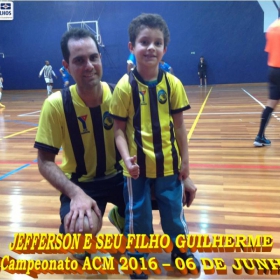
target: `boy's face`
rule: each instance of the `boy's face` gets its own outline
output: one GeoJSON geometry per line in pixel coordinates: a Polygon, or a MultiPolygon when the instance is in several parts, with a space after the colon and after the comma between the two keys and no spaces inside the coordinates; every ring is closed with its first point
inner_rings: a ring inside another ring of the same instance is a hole
{"type": "Polygon", "coordinates": [[[164,37],[162,32],[158,29],[152,29],[147,27],[141,30],[138,35],[135,42],[135,47],[132,46],[131,42],[129,42],[129,48],[134,54],[136,58],[138,71],[142,69],[153,68],[158,69],[158,65],[166,51],[166,47],[164,47],[164,37]]]}

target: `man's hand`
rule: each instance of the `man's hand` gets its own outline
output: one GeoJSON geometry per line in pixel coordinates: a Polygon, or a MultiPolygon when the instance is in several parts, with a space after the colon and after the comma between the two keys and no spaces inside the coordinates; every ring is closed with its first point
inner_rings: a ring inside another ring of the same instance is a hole
{"type": "Polygon", "coordinates": [[[184,206],[187,205],[187,207],[190,207],[196,195],[197,188],[189,177],[188,178],[182,181],[184,186],[183,204],[184,206]]]}
{"type": "Polygon", "coordinates": [[[97,205],[96,201],[91,198],[87,195],[81,190],[79,190],[76,195],[72,197],[70,204],[70,211],[67,215],[66,219],[65,220],[65,227],[67,231],[67,232],[74,233],[75,231],[76,223],[79,223],[77,224],[79,231],[79,232],[83,232],[84,228],[83,229],[84,221],[84,217],[87,216],[89,223],[90,228],[92,229],[94,225],[93,224],[92,214],[91,210],[93,209],[97,216],[101,219],[101,213],[97,205]]]}

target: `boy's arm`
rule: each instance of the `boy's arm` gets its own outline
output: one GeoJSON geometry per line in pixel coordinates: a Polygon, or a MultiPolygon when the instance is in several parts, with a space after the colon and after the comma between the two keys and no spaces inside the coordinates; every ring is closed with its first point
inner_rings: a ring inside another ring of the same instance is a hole
{"type": "Polygon", "coordinates": [[[126,122],[120,120],[114,119],[114,129],[116,145],[124,162],[129,173],[133,179],[137,179],[139,176],[139,167],[136,162],[136,154],[132,157],[130,156],[127,142],[126,133],[126,122]]]}
{"type": "Polygon", "coordinates": [[[179,180],[184,180],[189,177],[190,172],[189,171],[189,161],[188,146],[187,135],[183,117],[183,111],[172,115],[174,124],[174,127],[176,140],[178,144],[181,158],[181,169],[179,175],[179,180]]]}

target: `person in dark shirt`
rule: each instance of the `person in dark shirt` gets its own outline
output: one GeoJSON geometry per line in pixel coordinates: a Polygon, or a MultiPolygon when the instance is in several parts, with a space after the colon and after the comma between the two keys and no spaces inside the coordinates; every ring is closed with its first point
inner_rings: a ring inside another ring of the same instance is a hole
{"type": "Polygon", "coordinates": [[[200,85],[198,86],[202,87],[203,80],[204,78],[204,85],[207,86],[207,66],[203,56],[202,57],[201,55],[200,60],[198,64],[198,75],[200,79],[200,85]]]}

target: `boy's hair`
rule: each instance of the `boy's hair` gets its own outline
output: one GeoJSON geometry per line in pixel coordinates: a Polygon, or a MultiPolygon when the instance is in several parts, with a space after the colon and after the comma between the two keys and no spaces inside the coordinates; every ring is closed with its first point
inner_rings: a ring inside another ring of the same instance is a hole
{"type": "Polygon", "coordinates": [[[158,29],[163,32],[164,42],[164,46],[165,48],[168,44],[170,40],[170,35],[168,27],[166,23],[162,17],[160,15],[156,14],[147,14],[143,13],[132,20],[129,26],[129,39],[132,44],[132,46],[135,46],[135,42],[138,35],[139,35],[140,31],[147,27],[153,29],[158,29]]]}
{"type": "Polygon", "coordinates": [[[60,46],[61,44],[61,49],[64,60],[68,63],[69,63],[70,51],[69,53],[68,45],[68,41],[71,39],[80,40],[78,39],[84,38],[88,38],[88,37],[92,38],[96,45],[98,51],[100,54],[99,46],[94,34],[89,31],[85,29],[79,28],[73,28],[68,31],[64,33],[61,39],[60,46]]]}

